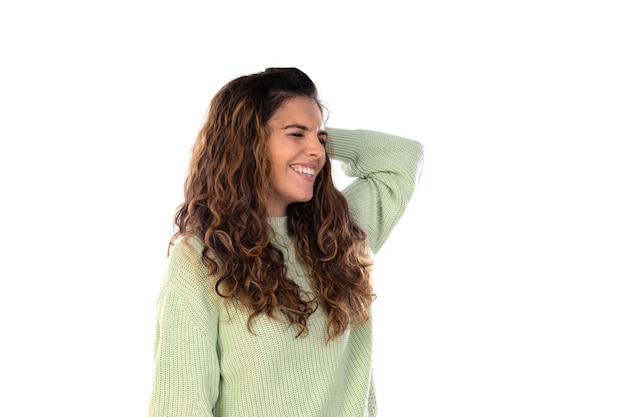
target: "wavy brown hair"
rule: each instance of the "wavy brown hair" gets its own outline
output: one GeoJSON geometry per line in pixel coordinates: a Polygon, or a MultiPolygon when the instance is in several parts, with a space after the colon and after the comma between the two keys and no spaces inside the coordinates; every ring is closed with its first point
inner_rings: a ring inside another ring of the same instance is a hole
{"type": "Polygon", "coordinates": [[[193,147],[184,188],[184,201],[177,209],[174,220],[176,231],[170,241],[170,248],[178,239],[196,235],[204,241],[203,260],[210,274],[216,277],[215,288],[218,294],[228,300],[236,299],[251,310],[247,328],[252,332],[252,320],[263,313],[278,320],[281,315],[298,328],[297,336],[308,334],[307,319],[320,306],[328,316],[327,333],[328,341],[339,336],[351,325],[369,320],[369,309],[375,297],[372,290],[370,272],[372,263],[366,245],[364,232],[350,217],[347,201],[333,184],[329,155],[314,184],[313,198],[309,202],[291,204],[287,207],[288,231],[294,241],[298,259],[305,266],[316,294],[316,300],[304,298],[298,285],[287,276],[283,254],[271,241],[273,231],[267,221],[267,204],[270,193],[270,176],[271,166],[268,151],[269,130],[267,122],[285,101],[294,97],[307,97],[315,100],[324,114],[315,85],[306,74],[295,68],[269,68],[262,72],[236,78],[225,85],[212,99],[208,112],[193,147]]]}

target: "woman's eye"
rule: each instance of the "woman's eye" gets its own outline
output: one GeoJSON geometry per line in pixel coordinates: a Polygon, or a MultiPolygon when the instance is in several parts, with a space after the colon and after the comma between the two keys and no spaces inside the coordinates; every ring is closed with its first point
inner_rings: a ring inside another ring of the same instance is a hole
{"type": "Polygon", "coordinates": [[[290,136],[297,137],[299,138],[304,136],[303,134],[297,133],[291,133],[290,136]]]}

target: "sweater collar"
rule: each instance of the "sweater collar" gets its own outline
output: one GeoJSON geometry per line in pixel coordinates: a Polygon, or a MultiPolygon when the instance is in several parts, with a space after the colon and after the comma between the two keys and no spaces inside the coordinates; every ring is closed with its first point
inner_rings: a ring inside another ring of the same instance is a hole
{"type": "Polygon", "coordinates": [[[284,216],[280,217],[268,217],[268,224],[271,226],[275,233],[282,235],[287,235],[288,233],[287,222],[287,216],[284,216]]]}

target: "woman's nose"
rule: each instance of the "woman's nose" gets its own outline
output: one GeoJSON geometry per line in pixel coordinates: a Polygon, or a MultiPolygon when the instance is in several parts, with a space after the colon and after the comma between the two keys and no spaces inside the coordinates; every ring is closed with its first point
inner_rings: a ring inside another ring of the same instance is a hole
{"type": "Polygon", "coordinates": [[[307,147],[307,151],[308,155],[312,156],[317,157],[323,156],[325,153],[325,149],[324,145],[320,142],[320,139],[314,136],[313,136],[308,140],[307,147]]]}

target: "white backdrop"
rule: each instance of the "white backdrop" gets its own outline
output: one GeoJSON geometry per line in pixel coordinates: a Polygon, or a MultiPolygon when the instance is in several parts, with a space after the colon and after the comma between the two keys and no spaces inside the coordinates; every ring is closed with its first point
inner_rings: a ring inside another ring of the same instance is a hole
{"type": "Polygon", "coordinates": [[[175,206],[179,203],[190,148],[211,97],[227,80],[271,66],[298,66],[312,77],[331,110],[329,126],[379,130],[420,140],[426,147],[423,178],[409,209],[376,261],[376,369],[380,416],[626,416],[626,290],[626,221],[624,152],[626,104],[625,15],[615,1],[354,1],[320,1],[303,4],[285,1],[133,1],[86,2],[4,2],[0,7],[0,95],[1,273],[0,416],[146,416],[150,389],[155,308],[175,206]]]}

